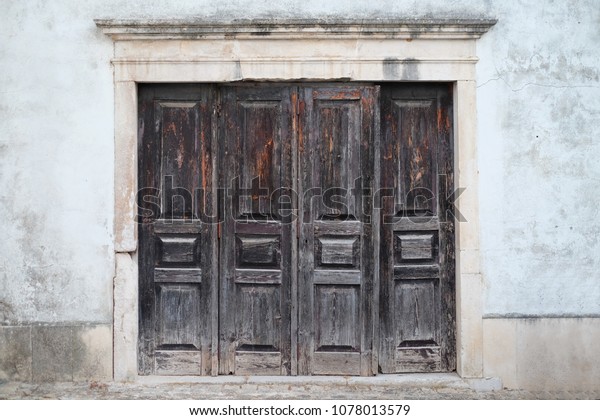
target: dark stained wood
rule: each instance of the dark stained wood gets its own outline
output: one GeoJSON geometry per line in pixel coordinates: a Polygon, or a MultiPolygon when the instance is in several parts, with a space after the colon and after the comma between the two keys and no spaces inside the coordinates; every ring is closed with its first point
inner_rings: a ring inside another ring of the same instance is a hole
{"type": "Polygon", "coordinates": [[[450,90],[438,94],[437,129],[439,146],[438,151],[438,174],[439,202],[439,214],[441,219],[439,241],[440,246],[439,257],[441,271],[440,278],[440,297],[441,301],[440,312],[440,336],[441,370],[450,371],[456,370],[457,351],[456,346],[456,314],[455,231],[454,204],[449,202],[448,198],[454,194],[454,140],[452,123],[453,119],[452,94],[450,90]]]}
{"type": "Polygon", "coordinates": [[[264,269],[260,270],[254,269],[235,269],[235,283],[270,284],[282,284],[282,274],[281,270],[277,269],[270,269],[272,270],[264,269]]]}
{"type": "Polygon", "coordinates": [[[359,268],[360,256],[360,241],[358,236],[338,236],[331,235],[329,236],[322,236],[317,238],[315,250],[317,265],[327,267],[325,266],[339,267],[344,266],[348,267],[359,268]]]}
{"type": "Polygon", "coordinates": [[[451,86],[440,84],[312,84],[243,84],[233,85],[139,85],[139,187],[143,191],[139,216],[140,323],[139,372],[145,375],[371,375],[381,373],[452,371],[456,369],[454,224],[448,199],[454,187],[451,86]],[[217,187],[227,192],[218,197],[217,187]]]}
{"type": "MultiPolygon", "coordinates": [[[[372,230],[371,232],[373,240],[373,261],[372,270],[374,274],[374,279],[372,289],[372,323],[371,362],[371,372],[374,376],[378,372],[379,360],[378,350],[380,341],[379,304],[380,247],[381,221],[381,207],[380,198],[382,193],[381,186],[381,159],[382,153],[381,130],[381,87],[377,86],[377,95],[373,111],[374,125],[373,140],[374,144],[373,157],[373,168],[372,172],[373,178],[372,184],[373,188],[373,196],[371,200],[368,204],[372,209],[372,230]]],[[[365,358],[368,356],[365,351],[365,358]]]]}
{"type": "Polygon", "coordinates": [[[360,329],[355,327],[360,325],[359,302],[360,288],[354,285],[346,286],[335,284],[322,285],[315,286],[315,306],[316,312],[315,317],[320,323],[315,330],[315,352],[360,351],[360,329]],[[354,328],[347,328],[350,324],[354,328]]]}
{"type": "Polygon", "coordinates": [[[353,376],[357,375],[356,365],[357,366],[361,364],[361,353],[357,352],[317,352],[313,355],[312,362],[312,375],[336,375],[353,376]]]}
{"type": "Polygon", "coordinates": [[[303,304],[299,302],[298,287],[298,255],[299,251],[298,244],[300,231],[298,227],[300,222],[298,193],[299,173],[299,152],[300,148],[299,141],[302,135],[303,128],[300,122],[300,115],[305,112],[300,102],[298,88],[292,90],[291,97],[292,112],[294,116],[292,120],[291,168],[292,178],[291,205],[291,211],[289,220],[291,232],[291,258],[290,262],[291,266],[290,281],[291,281],[290,306],[291,313],[290,322],[291,338],[290,342],[291,354],[290,361],[291,367],[290,371],[291,375],[298,375],[298,317],[299,307],[303,304]]]}
{"type": "Polygon", "coordinates": [[[184,350],[174,351],[165,351],[157,350],[155,353],[155,374],[160,375],[181,375],[181,372],[185,372],[189,375],[197,375],[199,376],[203,374],[202,368],[203,364],[201,352],[195,351],[188,351],[184,350]]]}
{"type": "Polygon", "coordinates": [[[393,272],[394,278],[399,279],[424,279],[438,278],[440,275],[440,268],[439,264],[422,264],[418,265],[414,264],[404,264],[393,267],[393,272]]]}
{"type": "Polygon", "coordinates": [[[379,371],[383,373],[449,371],[456,368],[455,328],[454,220],[447,216],[447,199],[453,187],[453,154],[451,92],[448,85],[423,84],[386,85],[382,89],[381,114],[382,145],[381,150],[381,187],[394,192],[394,198],[383,200],[380,235],[380,295],[379,371]]]}
{"type": "Polygon", "coordinates": [[[199,320],[201,319],[200,310],[200,285],[175,284],[161,283],[158,287],[157,299],[156,346],[160,349],[190,349],[197,350],[201,349],[199,320]]]}
{"type": "Polygon", "coordinates": [[[405,262],[413,260],[432,260],[434,259],[437,246],[436,235],[433,233],[418,233],[411,232],[407,233],[397,233],[395,238],[396,242],[395,246],[399,252],[398,255],[400,261],[405,262]]]}
{"type": "Polygon", "coordinates": [[[338,269],[334,270],[314,270],[312,274],[313,278],[313,284],[346,285],[351,285],[360,286],[362,277],[360,271],[356,270],[347,270],[338,269]]]}
{"type": "MultiPolygon", "coordinates": [[[[393,231],[407,231],[438,230],[440,225],[440,220],[437,216],[421,217],[414,217],[390,217],[389,223],[393,223],[393,231]]],[[[382,176],[388,177],[392,175],[386,174],[382,176]]],[[[393,207],[394,206],[390,207],[390,211],[393,211],[393,207]]]]}
{"type": "Polygon", "coordinates": [[[331,223],[331,221],[314,221],[313,225],[314,227],[315,233],[319,234],[324,233],[322,234],[340,235],[344,236],[353,235],[360,235],[362,231],[362,226],[361,222],[357,221],[335,221],[335,223],[331,223]]]}
{"type": "Polygon", "coordinates": [[[236,375],[255,375],[259,372],[264,375],[269,375],[274,376],[281,375],[281,370],[282,362],[281,353],[277,351],[270,352],[268,351],[245,351],[241,350],[236,352],[236,358],[238,362],[236,369],[236,375]]]}
{"type": "Polygon", "coordinates": [[[202,233],[203,223],[198,220],[177,220],[179,219],[169,220],[160,219],[151,221],[153,225],[153,229],[156,234],[187,234],[196,236],[202,233]]]}
{"type": "Polygon", "coordinates": [[[298,288],[299,312],[298,343],[298,374],[325,374],[372,375],[372,371],[374,252],[372,222],[372,199],[369,193],[373,191],[376,107],[378,91],[376,87],[362,86],[320,86],[300,88],[300,127],[298,143],[300,164],[300,215],[298,288]]]}
{"type": "Polygon", "coordinates": [[[247,267],[256,266],[278,268],[281,264],[281,255],[280,253],[281,245],[279,236],[275,236],[261,235],[257,233],[253,235],[242,235],[238,234],[236,237],[237,260],[241,266],[247,267]]]}
{"type": "Polygon", "coordinates": [[[166,268],[156,267],[154,270],[154,281],[158,283],[202,283],[202,269],[196,268],[166,268]]]}
{"type": "Polygon", "coordinates": [[[260,221],[260,223],[249,223],[245,221],[243,222],[235,222],[235,231],[240,234],[250,234],[250,235],[259,233],[266,235],[281,235],[281,221],[260,221]]]}
{"type": "Polygon", "coordinates": [[[223,227],[221,235],[219,374],[286,375],[291,374],[291,305],[292,271],[293,233],[288,213],[291,209],[290,201],[280,200],[281,195],[289,195],[292,188],[292,143],[295,114],[292,102],[294,88],[286,86],[245,86],[222,87],[222,115],[220,160],[222,164],[221,185],[230,189],[222,213],[223,227]]]}
{"type": "Polygon", "coordinates": [[[438,335],[438,322],[437,313],[434,309],[437,305],[437,298],[436,293],[438,289],[437,279],[431,279],[419,281],[397,281],[394,292],[394,299],[395,313],[393,314],[395,324],[401,326],[395,332],[395,341],[399,347],[411,347],[425,343],[434,346],[439,342],[438,335]]]}
{"type": "Polygon", "coordinates": [[[395,371],[400,372],[438,372],[443,370],[441,362],[440,347],[439,347],[429,345],[421,347],[416,346],[407,348],[398,348],[396,351],[396,358],[395,371]]]}
{"type": "Polygon", "coordinates": [[[177,264],[195,266],[200,264],[201,256],[199,252],[199,236],[185,236],[162,234],[156,234],[156,245],[158,248],[158,261],[162,264],[177,264]]]}
{"type": "Polygon", "coordinates": [[[213,328],[212,314],[216,311],[214,292],[217,285],[214,274],[217,263],[215,225],[208,223],[204,215],[214,214],[213,149],[213,87],[198,85],[139,85],[139,160],[138,183],[141,191],[153,191],[160,196],[152,201],[159,204],[158,211],[149,212],[143,206],[139,212],[139,265],[140,327],[139,374],[204,375],[212,374],[213,328]]]}

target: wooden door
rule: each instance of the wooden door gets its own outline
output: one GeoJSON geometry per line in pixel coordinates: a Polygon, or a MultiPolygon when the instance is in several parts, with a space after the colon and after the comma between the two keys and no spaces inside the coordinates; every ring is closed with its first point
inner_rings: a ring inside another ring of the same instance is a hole
{"type": "Polygon", "coordinates": [[[455,370],[454,222],[450,200],[453,188],[451,90],[446,84],[391,84],[379,86],[328,84],[303,85],[243,84],[222,86],[200,85],[139,85],[139,235],[140,313],[139,370],[141,374],[190,375],[371,375],[377,373],[448,371],[455,370]]]}
{"type": "Polygon", "coordinates": [[[453,188],[453,152],[451,91],[447,85],[395,84],[382,89],[381,112],[382,147],[381,186],[387,197],[383,202],[380,247],[381,264],[380,287],[380,335],[379,368],[382,373],[451,371],[455,369],[455,337],[454,220],[449,201],[453,188]]]}
{"type": "Polygon", "coordinates": [[[213,336],[216,332],[217,242],[215,212],[214,179],[213,90],[210,86],[194,85],[139,85],[139,191],[138,195],[140,340],[139,345],[139,370],[141,374],[174,375],[202,375],[216,371],[216,349],[213,336]]]}
{"type": "Polygon", "coordinates": [[[221,186],[228,188],[222,213],[223,227],[221,236],[220,356],[219,373],[224,374],[249,375],[288,375],[292,373],[291,347],[292,287],[295,270],[296,239],[292,223],[292,148],[295,143],[296,115],[293,100],[294,88],[282,86],[266,86],[256,87],[239,86],[222,88],[223,118],[221,136],[221,186]]]}
{"type": "Polygon", "coordinates": [[[374,185],[375,152],[378,138],[376,134],[378,88],[370,86],[338,86],[305,87],[300,89],[300,130],[299,137],[300,177],[299,188],[300,206],[298,304],[299,308],[298,343],[299,374],[373,375],[372,357],[373,341],[373,292],[375,268],[372,217],[372,192],[374,185]]]}

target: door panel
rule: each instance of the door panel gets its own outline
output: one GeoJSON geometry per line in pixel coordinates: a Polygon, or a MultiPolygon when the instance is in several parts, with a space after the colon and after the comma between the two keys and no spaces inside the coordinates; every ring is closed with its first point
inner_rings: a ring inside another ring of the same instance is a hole
{"type": "Polygon", "coordinates": [[[223,117],[222,142],[222,185],[230,188],[223,211],[223,227],[221,239],[220,357],[220,374],[287,375],[291,374],[291,314],[292,258],[294,244],[290,220],[292,179],[292,148],[296,115],[292,103],[292,87],[242,87],[222,88],[223,117]]]}
{"type": "Polygon", "coordinates": [[[141,85],[139,92],[140,125],[139,176],[140,193],[138,197],[139,212],[140,334],[140,374],[190,375],[210,374],[217,359],[212,337],[215,318],[214,298],[216,293],[216,229],[205,216],[213,214],[214,207],[213,158],[213,92],[210,87],[193,85],[166,86],[162,85],[141,85]]]}
{"type": "Polygon", "coordinates": [[[380,249],[381,263],[380,290],[380,336],[379,369],[384,373],[410,372],[450,371],[455,369],[454,311],[454,224],[452,215],[448,211],[447,199],[453,187],[451,118],[452,114],[449,87],[442,85],[394,85],[383,90],[381,117],[382,142],[381,185],[394,197],[383,201],[380,249]]]}
{"type": "Polygon", "coordinates": [[[298,291],[299,297],[299,374],[372,375],[372,302],[374,253],[372,231],[372,199],[376,119],[378,90],[374,87],[334,87],[320,86],[301,88],[299,150],[301,166],[300,199],[301,218],[300,222],[298,291]]]}

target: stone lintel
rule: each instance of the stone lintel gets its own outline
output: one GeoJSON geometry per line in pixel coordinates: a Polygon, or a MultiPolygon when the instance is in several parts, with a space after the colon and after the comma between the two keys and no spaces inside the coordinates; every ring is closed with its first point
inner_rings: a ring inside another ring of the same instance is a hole
{"type": "Polygon", "coordinates": [[[360,38],[383,39],[411,39],[418,38],[441,39],[476,39],[485,33],[496,23],[496,19],[397,19],[350,20],[338,19],[322,19],[290,20],[282,19],[215,21],[196,19],[95,19],[96,25],[115,40],[154,39],[292,39],[298,38],[307,39],[353,39],[360,38]]]}

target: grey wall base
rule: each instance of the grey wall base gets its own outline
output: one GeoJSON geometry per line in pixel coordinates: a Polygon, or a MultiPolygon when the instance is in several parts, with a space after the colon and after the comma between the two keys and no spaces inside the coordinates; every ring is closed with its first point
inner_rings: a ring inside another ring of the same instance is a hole
{"type": "Polygon", "coordinates": [[[86,324],[57,325],[47,324],[41,325],[0,326],[0,382],[9,381],[32,382],[77,381],[112,380],[112,329],[110,325],[96,324],[92,325],[86,324]]]}

